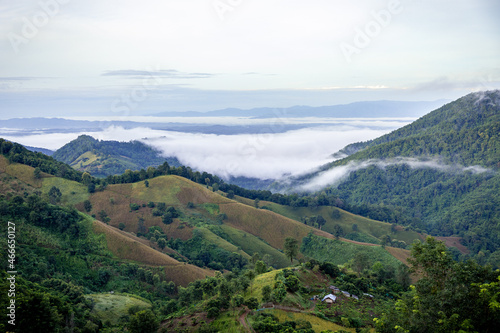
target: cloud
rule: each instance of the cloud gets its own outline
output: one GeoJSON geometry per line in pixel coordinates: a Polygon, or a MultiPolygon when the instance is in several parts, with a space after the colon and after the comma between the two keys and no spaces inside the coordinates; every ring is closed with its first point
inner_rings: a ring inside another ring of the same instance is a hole
{"type": "Polygon", "coordinates": [[[414,169],[429,168],[444,172],[453,173],[470,172],[474,174],[488,172],[492,170],[479,166],[470,166],[466,167],[458,164],[446,164],[436,159],[430,160],[421,160],[414,158],[399,157],[385,160],[373,159],[362,161],[352,161],[345,165],[335,167],[320,173],[315,177],[306,183],[295,188],[299,191],[312,192],[320,190],[328,186],[337,186],[343,182],[352,172],[372,166],[384,169],[389,166],[405,164],[414,169]]]}
{"type": "Polygon", "coordinates": [[[21,76],[17,77],[0,77],[0,81],[28,81],[44,79],[55,79],[52,77],[24,77],[21,76]]]}
{"type": "Polygon", "coordinates": [[[144,142],[163,151],[165,156],[176,156],[183,164],[188,165],[195,169],[210,172],[226,178],[242,176],[263,179],[277,179],[291,175],[298,175],[309,171],[332,160],[330,155],[339,150],[349,143],[356,141],[372,139],[381,135],[388,130],[378,130],[348,126],[328,126],[302,129],[280,133],[225,135],[178,133],[169,133],[163,137],[146,139],[144,142]]]}
{"type": "MultiPolygon", "coordinates": [[[[28,145],[52,149],[57,149],[81,134],[87,134],[101,140],[111,140],[124,141],[139,140],[160,150],[164,156],[175,156],[185,165],[197,170],[210,172],[226,178],[240,176],[253,177],[261,179],[277,179],[290,175],[294,176],[308,172],[332,160],[331,155],[350,143],[358,141],[373,139],[391,130],[386,128],[369,128],[365,126],[348,126],[344,124],[319,127],[313,127],[279,133],[223,135],[175,132],[158,130],[143,127],[130,129],[126,129],[119,127],[110,127],[98,132],[61,133],[20,135],[9,134],[4,138],[28,145]]],[[[269,129],[275,128],[279,130],[279,124],[271,123],[269,129]]]]}
{"type": "Polygon", "coordinates": [[[151,71],[143,70],[114,70],[106,71],[100,76],[116,76],[137,78],[150,77],[168,78],[183,79],[190,79],[209,78],[215,76],[215,74],[207,73],[188,73],[182,72],[175,70],[170,69],[166,70],[155,70],[151,71]]]}

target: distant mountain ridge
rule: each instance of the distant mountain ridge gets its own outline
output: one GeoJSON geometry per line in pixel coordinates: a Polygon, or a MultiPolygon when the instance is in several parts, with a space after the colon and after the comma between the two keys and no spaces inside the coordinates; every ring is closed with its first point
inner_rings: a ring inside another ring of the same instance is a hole
{"type": "Polygon", "coordinates": [[[152,114],[150,116],[171,117],[228,117],[230,116],[260,118],[284,118],[319,117],[352,118],[365,117],[369,118],[378,117],[418,117],[444,104],[448,100],[438,100],[436,101],[420,101],[416,102],[408,101],[374,101],[356,102],[348,104],[325,106],[316,107],[306,106],[296,106],[285,108],[273,108],[267,107],[250,109],[246,110],[234,108],[225,109],[206,112],[164,112],[152,114]]]}

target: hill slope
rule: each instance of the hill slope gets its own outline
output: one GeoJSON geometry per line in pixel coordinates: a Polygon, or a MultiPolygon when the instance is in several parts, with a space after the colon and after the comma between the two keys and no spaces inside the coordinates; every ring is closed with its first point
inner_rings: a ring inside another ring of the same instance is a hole
{"type": "MultiPolygon", "coordinates": [[[[267,260],[268,264],[278,267],[286,267],[290,262],[283,253],[283,246],[287,237],[294,237],[300,244],[303,238],[312,233],[322,237],[333,238],[331,234],[272,211],[239,203],[229,198],[223,193],[176,175],[168,174],[133,183],[126,183],[107,185],[102,183],[97,191],[90,193],[86,190],[84,176],[78,182],[42,173],[36,180],[34,168],[28,166],[10,162],[2,156],[2,170],[8,171],[12,177],[19,177],[27,184],[32,184],[38,188],[43,198],[65,205],[73,205],[81,211],[103,221],[114,229],[103,225],[96,229],[108,236],[108,248],[119,258],[138,261],[151,266],[151,261],[160,258],[169,259],[161,253],[167,253],[175,259],[193,264],[201,268],[226,269],[243,268],[254,253],[267,260]],[[116,239],[122,246],[116,247],[116,239]],[[133,253],[146,253],[141,256],[133,253]],[[128,235],[128,240],[121,237],[128,235]],[[149,248],[159,252],[151,252],[149,248]]],[[[192,274],[197,278],[199,274],[192,274]]]]}
{"type": "Polygon", "coordinates": [[[52,156],[56,159],[67,164],[80,171],[86,171],[97,177],[105,177],[111,175],[123,174],[127,169],[134,170],[146,169],[150,166],[157,166],[167,161],[170,165],[179,166],[180,164],[176,158],[167,158],[161,157],[159,152],[148,146],[138,141],[125,142],[111,141],[99,141],[87,135],[81,135],[76,139],[68,143],[56,151],[52,156]]]}
{"type": "Polygon", "coordinates": [[[326,190],[327,195],[337,196],[351,206],[350,210],[380,220],[412,226],[426,231],[434,235],[463,237],[466,244],[482,263],[489,259],[494,266],[500,265],[500,227],[500,138],[500,90],[467,95],[434,111],[411,124],[375,140],[346,147],[345,152],[352,155],[326,166],[320,171],[298,180],[302,189],[314,189],[331,184],[326,190]]]}

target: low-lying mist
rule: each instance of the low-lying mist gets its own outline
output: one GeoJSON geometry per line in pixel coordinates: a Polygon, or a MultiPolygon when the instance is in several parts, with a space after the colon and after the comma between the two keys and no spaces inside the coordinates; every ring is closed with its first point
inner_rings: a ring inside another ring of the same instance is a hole
{"type": "Polygon", "coordinates": [[[143,127],[129,129],[113,126],[96,131],[60,132],[45,133],[41,132],[19,133],[5,133],[4,138],[26,145],[56,150],[82,134],[86,134],[100,140],[128,141],[139,140],[158,149],[165,156],[175,156],[183,164],[196,170],[209,172],[225,178],[241,176],[262,179],[278,179],[310,172],[334,159],[331,155],[351,143],[373,139],[405,124],[388,119],[374,118],[371,123],[365,118],[362,123],[344,124],[331,124],[275,133],[223,135],[179,132],[159,130],[143,127]]]}
{"type": "Polygon", "coordinates": [[[400,157],[396,158],[382,160],[376,159],[372,159],[364,161],[352,161],[345,165],[335,167],[320,173],[316,176],[305,183],[295,188],[296,191],[308,192],[312,192],[320,190],[328,186],[337,186],[347,179],[352,172],[372,166],[375,166],[384,169],[389,166],[394,165],[400,165],[404,164],[414,169],[425,168],[429,168],[449,173],[458,173],[462,172],[481,173],[492,171],[480,166],[471,166],[467,167],[457,164],[447,164],[437,159],[421,160],[414,158],[400,157]]]}
{"type": "Polygon", "coordinates": [[[165,156],[176,156],[180,162],[193,168],[216,174],[226,179],[230,177],[246,177],[264,179],[278,179],[288,176],[303,174],[333,160],[331,155],[350,143],[358,141],[373,139],[387,132],[386,131],[346,126],[329,127],[331,126],[302,129],[280,133],[224,135],[180,133],[169,132],[160,137],[150,138],[141,141],[162,151],[165,156]]]}

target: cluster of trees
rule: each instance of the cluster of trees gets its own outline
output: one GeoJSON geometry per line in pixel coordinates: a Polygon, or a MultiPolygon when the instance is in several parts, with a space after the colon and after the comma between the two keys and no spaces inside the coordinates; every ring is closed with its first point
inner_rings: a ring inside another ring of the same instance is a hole
{"type": "Polygon", "coordinates": [[[256,318],[253,327],[256,332],[262,333],[267,332],[275,332],[279,333],[283,332],[296,333],[312,333],[316,332],[312,329],[312,325],[310,322],[303,320],[299,320],[295,321],[291,320],[287,320],[282,323],[281,324],[277,317],[269,313],[261,313],[253,318],[256,318]]]}
{"type": "Polygon", "coordinates": [[[204,239],[202,233],[197,230],[194,230],[192,239],[184,241],[180,239],[170,239],[167,244],[171,248],[188,258],[190,263],[202,267],[208,267],[215,270],[229,270],[242,269],[248,264],[248,260],[238,253],[233,253],[219,247],[204,239]]]}
{"type": "Polygon", "coordinates": [[[443,243],[429,237],[425,243],[417,243],[413,245],[412,256],[409,260],[413,272],[419,273],[422,277],[405,296],[398,300],[395,307],[376,320],[376,328],[378,332],[496,332],[500,324],[500,313],[499,308],[500,294],[499,271],[494,271],[488,266],[481,266],[474,261],[456,262],[443,243]]]}

